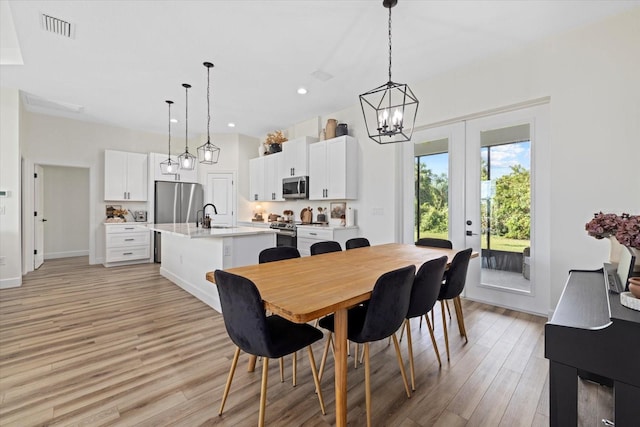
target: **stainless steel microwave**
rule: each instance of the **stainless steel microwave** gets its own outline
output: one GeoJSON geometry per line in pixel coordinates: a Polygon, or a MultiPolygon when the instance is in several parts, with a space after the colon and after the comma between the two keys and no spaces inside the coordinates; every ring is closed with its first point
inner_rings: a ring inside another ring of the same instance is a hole
{"type": "Polygon", "coordinates": [[[307,199],[309,196],[309,176],[302,176],[300,177],[291,177],[283,178],[283,183],[282,192],[283,198],[288,199],[307,199]]]}

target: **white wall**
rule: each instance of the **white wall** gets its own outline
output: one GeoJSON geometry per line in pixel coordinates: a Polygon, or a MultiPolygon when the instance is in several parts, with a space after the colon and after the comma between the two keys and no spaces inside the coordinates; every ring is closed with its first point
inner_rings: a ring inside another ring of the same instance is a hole
{"type": "Polygon", "coordinates": [[[20,130],[19,115],[19,96],[17,90],[0,88],[0,190],[9,191],[11,196],[4,198],[0,198],[0,288],[20,286],[22,269],[21,258],[21,214],[20,145],[19,134],[20,130]]]}
{"type": "Polygon", "coordinates": [[[89,255],[89,169],[85,168],[49,166],[44,165],[43,170],[43,209],[42,216],[48,220],[44,225],[44,256],[45,260],[49,259],[89,255]]]}

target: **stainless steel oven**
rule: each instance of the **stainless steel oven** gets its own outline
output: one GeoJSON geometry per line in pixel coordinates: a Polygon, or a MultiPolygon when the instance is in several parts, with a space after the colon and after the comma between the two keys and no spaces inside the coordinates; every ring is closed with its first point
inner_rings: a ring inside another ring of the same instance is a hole
{"type": "Polygon", "coordinates": [[[296,226],[294,223],[278,222],[273,222],[270,224],[270,228],[277,230],[276,239],[276,246],[286,246],[297,247],[297,237],[296,226]]]}

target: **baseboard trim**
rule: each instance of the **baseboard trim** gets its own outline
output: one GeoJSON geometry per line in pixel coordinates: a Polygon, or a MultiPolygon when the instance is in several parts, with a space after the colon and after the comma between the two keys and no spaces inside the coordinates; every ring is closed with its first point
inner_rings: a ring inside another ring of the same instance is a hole
{"type": "Polygon", "coordinates": [[[161,275],[180,287],[194,296],[221,314],[221,307],[217,290],[215,284],[211,283],[211,286],[208,286],[206,291],[202,290],[194,284],[190,283],[162,267],[160,269],[161,275]]]}
{"type": "Polygon", "coordinates": [[[45,253],[44,255],[44,259],[46,260],[51,259],[56,259],[72,257],[87,256],[89,256],[89,251],[87,250],[82,250],[78,251],[74,251],[56,252],[45,253]]]}
{"type": "Polygon", "coordinates": [[[0,289],[6,289],[11,288],[20,287],[22,283],[22,278],[20,275],[19,277],[4,279],[0,279],[0,289]]]}

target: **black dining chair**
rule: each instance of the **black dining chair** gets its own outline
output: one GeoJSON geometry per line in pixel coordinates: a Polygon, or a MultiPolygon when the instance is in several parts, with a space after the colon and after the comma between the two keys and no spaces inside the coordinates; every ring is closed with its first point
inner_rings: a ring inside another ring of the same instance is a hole
{"type": "MultiPolygon", "coordinates": [[[[348,340],[364,345],[365,371],[365,388],[367,420],[367,426],[371,425],[370,361],[369,356],[369,342],[376,341],[392,336],[397,357],[407,396],[411,396],[398,341],[394,333],[401,327],[407,314],[410,302],[410,297],[415,274],[415,265],[409,266],[388,272],[380,276],[375,283],[370,300],[367,305],[360,305],[348,310],[348,340]]],[[[320,326],[330,331],[322,358],[326,360],[331,342],[331,337],[334,330],[334,315],[330,315],[320,320],[320,326]]]]}
{"type": "Polygon", "coordinates": [[[273,247],[262,250],[259,254],[259,263],[265,263],[283,260],[296,258],[300,258],[300,254],[297,248],[289,246],[280,246],[276,247],[273,247]]]}
{"type": "Polygon", "coordinates": [[[346,250],[354,249],[356,248],[367,247],[371,246],[369,241],[367,238],[361,237],[356,237],[358,238],[353,238],[346,241],[345,244],[346,250]]]}
{"type": "MultiPolygon", "coordinates": [[[[297,248],[289,246],[276,246],[278,247],[273,247],[262,250],[259,254],[259,264],[296,258],[300,258],[300,254],[297,248]]],[[[293,386],[296,386],[297,378],[297,352],[294,352],[292,356],[292,382],[293,386]]],[[[280,376],[281,382],[284,382],[284,362],[283,358],[279,358],[280,376]]]]}
{"type": "Polygon", "coordinates": [[[259,417],[259,426],[264,426],[268,368],[268,362],[270,358],[280,358],[306,347],[308,351],[309,360],[322,414],[326,413],[311,344],[321,339],[323,335],[321,331],[307,324],[297,324],[276,315],[266,316],[262,300],[258,290],[254,283],[249,279],[220,270],[215,270],[214,275],[219,294],[223,318],[228,335],[237,347],[233,359],[225,387],[219,412],[221,416],[228,395],[241,350],[249,354],[263,357],[263,365],[259,417]]]}
{"type": "Polygon", "coordinates": [[[333,241],[323,241],[312,244],[310,248],[310,253],[312,256],[327,253],[334,252],[338,252],[342,251],[342,249],[339,242],[333,241]]]}
{"type": "Polygon", "coordinates": [[[452,260],[449,268],[445,273],[445,279],[440,291],[438,299],[441,303],[441,307],[446,349],[447,353],[447,360],[450,360],[448,335],[444,310],[445,301],[449,300],[453,300],[460,334],[465,338],[465,342],[468,342],[464,321],[460,296],[466,283],[466,277],[469,263],[472,252],[472,248],[468,248],[457,253],[452,260]]]}
{"type": "Polygon", "coordinates": [[[415,390],[415,374],[410,320],[416,317],[420,317],[424,315],[429,331],[434,350],[439,364],[441,367],[441,361],[439,352],[435,338],[432,325],[427,314],[432,310],[438,299],[442,284],[442,279],[448,260],[448,256],[444,256],[426,262],[422,265],[416,274],[411,292],[410,302],[404,325],[406,330],[409,358],[412,390],[415,390]]]}
{"type": "Polygon", "coordinates": [[[419,238],[415,243],[415,245],[420,246],[439,247],[437,248],[452,249],[453,247],[452,242],[448,240],[444,239],[436,238],[419,238]]]}

